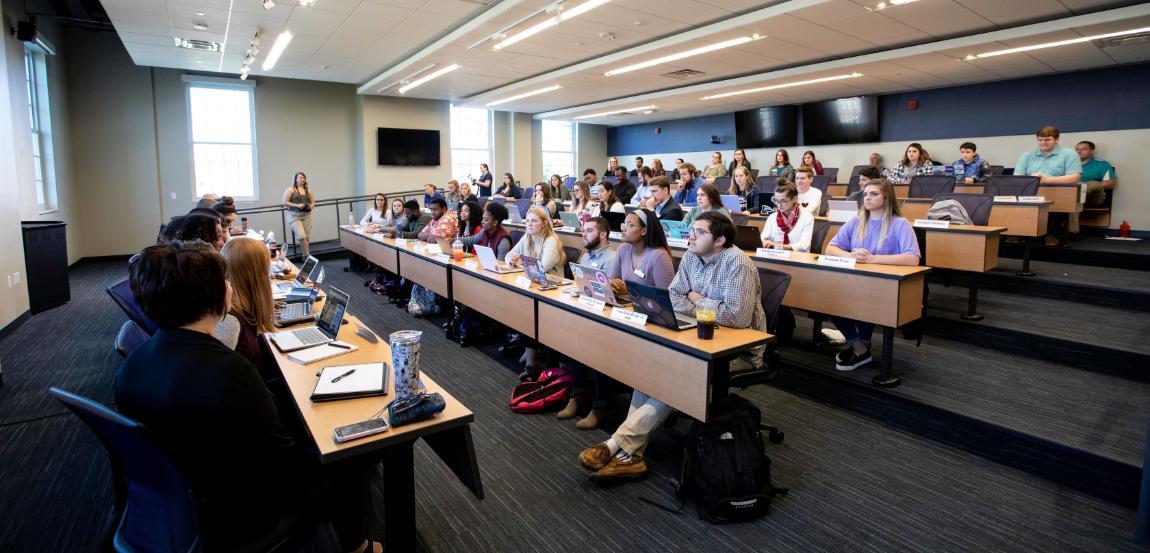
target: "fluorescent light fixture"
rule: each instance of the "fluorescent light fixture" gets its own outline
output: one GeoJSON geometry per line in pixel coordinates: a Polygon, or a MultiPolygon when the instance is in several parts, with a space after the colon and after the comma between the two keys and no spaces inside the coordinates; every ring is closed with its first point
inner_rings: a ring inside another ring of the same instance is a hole
{"type": "Polygon", "coordinates": [[[521,32],[509,37],[505,38],[500,42],[494,45],[494,50],[499,50],[535,35],[549,28],[557,25],[561,22],[578,16],[604,4],[612,0],[589,0],[568,10],[561,11],[559,15],[551,17],[541,22],[536,24],[521,32]]]}
{"type": "Polygon", "coordinates": [[[490,107],[537,95],[547,93],[561,88],[561,85],[554,85],[548,87],[520,94],[492,102],[486,104],[487,107],[490,107]]]}
{"type": "Polygon", "coordinates": [[[316,0],[298,0],[298,1],[297,5],[301,7],[312,7],[316,4],[316,0]]]}
{"type": "Polygon", "coordinates": [[[595,118],[629,112],[639,112],[653,110],[658,106],[652,105],[622,109],[575,117],[576,120],[581,119],[595,118]]]}
{"type": "Polygon", "coordinates": [[[731,92],[707,96],[700,99],[704,100],[717,99],[733,96],[787,88],[840,80],[860,77],[864,74],[856,73],[788,83],[731,92]]]}
{"type": "Polygon", "coordinates": [[[265,10],[269,10],[273,9],[276,5],[274,1],[275,0],[261,0],[261,4],[262,6],[265,10]]]}
{"type": "Polygon", "coordinates": [[[1029,51],[1034,50],[1055,47],[1088,42],[1101,39],[1112,38],[1126,35],[1150,32],[1150,26],[1136,29],[1090,36],[1053,42],[989,52],[966,57],[967,60],[984,58],[1029,51]]]}
{"type": "Polygon", "coordinates": [[[405,85],[399,88],[398,92],[402,94],[429,81],[451,72],[462,67],[458,64],[451,64],[429,74],[405,85]]]}
{"type": "Polygon", "coordinates": [[[262,65],[263,71],[270,71],[276,64],[284,51],[290,43],[294,36],[290,31],[284,30],[277,38],[262,65]]]}
{"type": "Polygon", "coordinates": [[[880,2],[876,5],[876,9],[881,10],[891,6],[897,6],[912,3],[919,0],[888,0],[885,2],[880,2]]]}
{"type": "Polygon", "coordinates": [[[644,62],[639,63],[608,71],[604,75],[608,77],[674,61],[723,49],[743,44],[762,38],[760,35],[756,34],[751,36],[745,36],[665,56],[644,62]]]}

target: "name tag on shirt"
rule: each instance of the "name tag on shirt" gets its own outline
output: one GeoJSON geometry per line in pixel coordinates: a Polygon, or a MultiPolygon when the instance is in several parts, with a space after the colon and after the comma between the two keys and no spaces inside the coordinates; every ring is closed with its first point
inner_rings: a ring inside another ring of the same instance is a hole
{"type": "Polygon", "coordinates": [[[1024,203],[1043,203],[1046,201],[1044,196],[1019,196],[1017,201],[1024,203]]]}
{"type": "Polygon", "coordinates": [[[606,305],[604,301],[585,295],[581,295],[578,300],[578,303],[582,306],[590,308],[596,311],[602,311],[606,305]]]}
{"type": "Polygon", "coordinates": [[[789,259],[793,251],[782,249],[756,248],[755,256],[757,257],[777,259],[789,259]]]}
{"type": "Polygon", "coordinates": [[[524,276],[520,275],[515,279],[515,285],[521,288],[525,289],[529,289],[532,283],[530,279],[524,276]]]}
{"type": "Polygon", "coordinates": [[[994,202],[1013,203],[1017,203],[1020,199],[1016,196],[995,196],[993,200],[994,202]]]}
{"type": "Polygon", "coordinates": [[[676,247],[687,247],[688,243],[688,239],[678,238],[668,238],[667,241],[669,246],[676,247]]]}
{"type": "Polygon", "coordinates": [[[426,250],[429,255],[439,255],[444,253],[438,244],[429,244],[426,246],[426,250]]]}
{"type": "Polygon", "coordinates": [[[616,320],[627,323],[641,326],[645,326],[647,322],[647,316],[648,315],[625,309],[616,308],[611,310],[610,317],[616,320]]]}
{"type": "Polygon", "coordinates": [[[645,273],[640,269],[637,268],[633,270],[633,273],[640,278],[645,278],[645,273]]]}
{"type": "Polygon", "coordinates": [[[817,260],[817,264],[820,265],[844,268],[854,269],[856,265],[856,259],[852,257],[848,257],[824,255],[820,255],[817,260]]]}
{"type": "Polygon", "coordinates": [[[913,226],[917,228],[928,228],[947,229],[950,225],[950,221],[946,220],[916,219],[913,226]]]}

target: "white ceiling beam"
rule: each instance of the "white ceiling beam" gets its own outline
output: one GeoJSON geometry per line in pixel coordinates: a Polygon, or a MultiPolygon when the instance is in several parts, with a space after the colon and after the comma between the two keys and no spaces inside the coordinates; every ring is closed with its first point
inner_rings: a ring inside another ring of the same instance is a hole
{"type": "Polygon", "coordinates": [[[688,86],[600,102],[563,108],[534,115],[534,119],[561,118],[589,110],[606,111],[613,107],[636,103],[647,104],[654,100],[687,94],[699,93],[742,85],[749,85],[777,79],[806,75],[819,72],[845,69],[868,63],[887,61],[918,55],[985,44],[1000,41],[1011,40],[1092,25],[1110,23],[1138,17],[1150,16],[1150,3],[1137,5],[1028,25],[868,54],[797,67],[688,86]]]}
{"type": "Polygon", "coordinates": [[[391,80],[398,80],[400,74],[420,60],[461,39],[524,1],[522,0],[502,0],[497,4],[448,33],[442,36],[431,44],[396,64],[387,68],[357,88],[357,94],[374,94],[377,89],[387,84],[391,80]]]}
{"type": "MultiPolygon", "coordinates": [[[[460,105],[476,105],[505,96],[520,88],[549,82],[559,78],[604,65],[612,64],[636,56],[654,52],[714,35],[724,33],[730,33],[732,29],[755,24],[768,19],[829,2],[834,0],[791,0],[786,2],[750,12],[731,18],[722,19],[714,23],[643,44],[604,56],[574,64],[534,77],[520,81],[465,98],[460,105]]],[[[765,37],[770,34],[762,33],[765,37]]]]}

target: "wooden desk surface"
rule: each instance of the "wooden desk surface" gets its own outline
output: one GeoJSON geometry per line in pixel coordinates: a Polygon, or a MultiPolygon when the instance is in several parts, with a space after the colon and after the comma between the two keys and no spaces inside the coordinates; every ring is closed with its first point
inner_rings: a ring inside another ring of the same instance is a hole
{"type": "Polygon", "coordinates": [[[296,363],[270,343],[270,347],[303,419],[319,450],[322,462],[326,463],[382,449],[396,443],[413,440],[448,429],[468,424],[474,419],[473,413],[433,380],[428,373],[434,371],[434,367],[422,366],[421,377],[428,391],[441,393],[447,405],[445,411],[431,419],[391,429],[381,434],[341,444],[334,443],[333,430],[337,427],[365,420],[379,411],[395,397],[390,366],[390,350],[386,335],[379,335],[379,342],[373,344],[355,333],[356,328],[363,324],[355,317],[348,314],[338,336],[339,341],[357,346],[359,350],[306,365],[296,363]],[[309,399],[317,381],[316,372],[327,366],[369,363],[382,362],[388,363],[388,392],[387,396],[314,403],[309,399]]]}

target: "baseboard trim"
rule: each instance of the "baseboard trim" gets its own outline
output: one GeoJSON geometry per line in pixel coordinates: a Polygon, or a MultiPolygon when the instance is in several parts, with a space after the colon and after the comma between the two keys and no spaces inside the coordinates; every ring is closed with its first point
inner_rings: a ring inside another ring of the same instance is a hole
{"type": "Polygon", "coordinates": [[[0,341],[6,338],[23,324],[30,318],[31,314],[30,310],[26,310],[2,328],[0,328],[0,341]]]}
{"type": "Polygon", "coordinates": [[[84,257],[71,264],[69,268],[74,268],[82,264],[109,261],[117,261],[121,260],[126,262],[131,258],[131,254],[124,254],[120,255],[114,255],[100,256],[84,257]]]}

